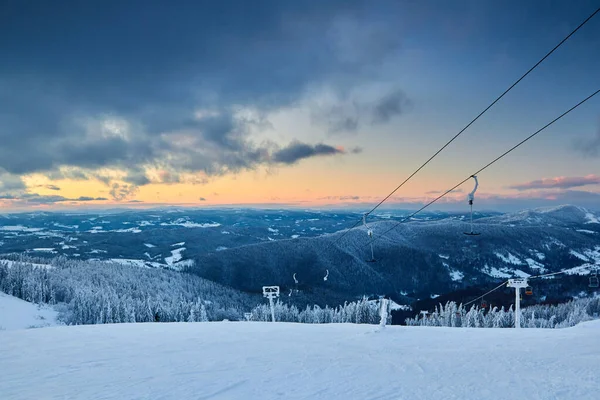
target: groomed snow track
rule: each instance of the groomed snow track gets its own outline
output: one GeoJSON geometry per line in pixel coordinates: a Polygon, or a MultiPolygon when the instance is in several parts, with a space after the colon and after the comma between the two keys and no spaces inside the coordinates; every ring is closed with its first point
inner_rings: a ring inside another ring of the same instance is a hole
{"type": "Polygon", "coordinates": [[[339,399],[505,399],[509,398],[544,399],[599,399],[600,393],[598,373],[600,369],[600,320],[561,330],[432,328],[387,326],[382,332],[376,326],[343,324],[317,325],[245,322],[124,324],[49,328],[0,332],[0,396],[3,400],[26,399],[115,399],[339,399]]]}

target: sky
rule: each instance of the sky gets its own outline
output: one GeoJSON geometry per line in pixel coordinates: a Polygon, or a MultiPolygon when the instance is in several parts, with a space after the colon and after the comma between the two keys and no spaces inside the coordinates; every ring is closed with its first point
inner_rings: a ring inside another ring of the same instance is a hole
{"type": "MultiPolygon", "coordinates": [[[[597,8],[595,0],[530,2],[512,1],[301,1],[268,0],[178,1],[29,2],[4,0],[0,10],[0,211],[97,207],[174,205],[209,206],[235,205],[368,208],[381,200],[597,8]]],[[[439,195],[592,93],[600,88],[600,12],[479,120],[387,201],[388,207],[416,207],[439,195]]],[[[479,175],[476,205],[484,209],[523,208],[570,203],[600,210],[600,94],[479,175]]],[[[439,207],[462,209],[473,183],[469,181],[440,201],[439,207]]]]}

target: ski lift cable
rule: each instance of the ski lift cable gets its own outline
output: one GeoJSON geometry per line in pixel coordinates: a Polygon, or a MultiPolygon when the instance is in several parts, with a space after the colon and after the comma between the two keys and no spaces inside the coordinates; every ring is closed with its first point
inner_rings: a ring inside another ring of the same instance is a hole
{"type": "Polygon", "coordinates": [[[484,298],[486,296],[499,289],[508,283],[508,281],[505,281],[493,289],[480,296],[475,299],[470,301],[463,304],[461,305],[466,306],[479,300],[484,298]]]}
{"type": "Polygon", "coordinates": [[[384,232],[373,239],[373,241],[377,240],[396,228],[401,224],[409,220],[417,214],[424,210],[444,197],[469,180],[473,175],[477,175],[491,166],[521,146],[558,121],[595,96],[600,92],[600,88],[593,93],[585,98],[569,109],[518,143],[484,166],[474,173],[469,175],[469,176],[422,207],[399,221],[389,229],[384,232]]]}
{"type": "MultiPolygon", "coordinates": [[[[490,109],[517,85],[560,47],[580,29],[596,15],[600,12],[600,8],[598,8],[588,17],[564,38],[553,48],[547,53],[535,64],[500,95],[463,128],[448,141],[427,160],[392,191],[386,196],[369,211],[365,215],[369,215],[376,210],[402,187],[419,172],[444,150],[465,131],[490,109]]],[[[354,225],[343,233],[334,243],[339,241],[350,231],[357,227],[362,222],[359,219],[354,225]]]]}
{"type": "Polygon", "coordinates": [[[559,271],[551,273],[537,275],[528,277],[527,280],[533,279],[537,279],[566,273],[571,272],[582,269],[595,269],[594,266],[590,267],[589,265],[585,265],[577,267],[576,267],[559,271]]]}
{"type": "MultiPolygon", "coordinates": [[[[550,276],[567,273],[567,272],[574,271],[580,269],[591,268],[588,266],[582,266],[564,270],[563,270],[552,273],[544,274],[540,275],[530,276],[526,278],[527,280],[540,278],[550,276]]],[[[462,304],[466,306],[484,298],[486,296],[499,289],[508,283],[508,281],[505,281],[493,289],[478,297],[470,301],[462,304]]]]}

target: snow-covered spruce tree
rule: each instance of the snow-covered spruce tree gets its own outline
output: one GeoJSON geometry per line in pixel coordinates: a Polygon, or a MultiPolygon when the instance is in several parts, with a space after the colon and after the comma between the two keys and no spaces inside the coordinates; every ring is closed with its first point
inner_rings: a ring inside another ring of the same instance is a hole
{"type": "MultiPolygon", "coordinates": [[[[461,326],[465,327],[508,328],[514,327],[514,311],[512,306],[507,310],[494,307],[487,312],[473,305],[466,315],[461,304],[454,312],[455,318],[451,314],[455,308],[455,304],[449,302],[445,306],[441,304],[435,307],[434,311],[424,318],[418,316],[405,320],[408,326],[445,326],[452,327],[461,326]]],[[[569,327],[588,320],[597,319],[600,315],[600,298],[589,299],[585,298],[554,306],[544,305],[536,305],[528,307],[522,309],[522,326],[526,328],[560,328],[569,327]]]]}
{"type": "MultiPolygon", "coordinates": [[[[45,267],[33,264],[30,258],[20,257],[10,262],[0,262],[0,291],[32,302],[53,304],[60,303],[60,311],[59,318],[67,324],[85,324],[131,322],[147,322],[154,321],[156,316],[163,322],[189,320],[191,307],[196,307],[195,320],[221,319],[226,318],[232,320],[241,319],[241,311],[256,301],[253,296],[249,296],[198,277],[173,271],[154,269],[144,269],[103,262],[72,260],[61,257],[53,260],[45,267]]],[[[47,259],[38,263],[48,263],[47,259]]]]}

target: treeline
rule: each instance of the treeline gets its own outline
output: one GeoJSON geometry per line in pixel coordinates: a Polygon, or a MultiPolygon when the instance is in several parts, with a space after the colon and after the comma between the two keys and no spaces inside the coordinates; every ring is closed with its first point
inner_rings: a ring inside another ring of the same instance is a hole
{"type": "MultiPolygon", "coordinates": [[[[361,300],[356,302],[349,303],[333,308],[328,307],[322,308],[317,305],[312,307],[308,306],[304,310],[300,310],[294,305],[290,306],[278,300],[275,304],[274,311],[276,321],[283,322],[314,323],[346,323],[369,324],[378,324],[380,321],[380,307],[379,302],[367,300],[367,297],[361,300]]],[[[269,304],[260,304],[251,311],[253,321],[271,321],[271,312],[269,304]]]]}
{"type": "MultiPolygon", "coordinates": [[[[74,260],[59,256],[46,265],[40,262],[49,260],[36,259],[34,264],[27,256],[16,260],[0,261],[0,291],[33,303],[55,305],[59,312],[59,320],[69,325],[138,322],[191,322],[231,320],[243,320],[245,311],[250,310],[254,321],[271,321],[270,307],[262,297],[248,295],[201,278],[194,275],[167,270],[142,268],[104,262],[74,260]]],[[[345,304],[335,308],[314,306],[301,310],[295,306],[276,301],[275,310],[276,321],[307,323],[356,323],[377,324],[380,320],[378,303],[364,299],[360,301],[345,304]]]]}
{"type": "MultiPolygon", "coordinates": [[[[268,303],[260,295],[249,295],[190,274],[160,269],[142,268],[105,262],[72,260],[60,256],[46,265],[36,258],[37,264],[24,256],[17,260],[0,260],[0,291],[34,303],[44,303],[56,305],[60,321],[70,325],[135,322],[193,322],[200,321],[243,320],[245,312],[249,311],[253,321],[271,321],[271,312],[268,303]]],[[[364,299],[335,307],[306,306],[305,310],[278,300],[275,304],[275,317],[277,321],[304,323],[343,323],[378,324],[380,320],[380,302],[364,299]]],[[[422,326],[505,328],[514,326],[514,313],[512,308],[494,308],[487,310],[474,306],[468,309],[454,302],[437,305],[433,312],[424,317],[418,317],[406,320],[407,325],[422,326]]],[[[573,326],[581,322],[597,318],[600,314],[600,298],[576,300],[555,306],[537,305],[522,309],[522,327],[549,328],[560,328],[573,326]]]]}
{"type": "Polygon", "coordinates": [[[169,270],[140,268],[104,262],[71,260],[64,257],[55,258],[48,264],[32,263],[24,257],[17,261],[0,261],[0,291],[33,303],[57,304],[60,321],[71,325],[85,324],[162,321],[167,322],[200,321],[228,319],[232,320],[243,319],[243,313],[261,300],[256,296],[251,296],[189,274],[184,274],[169,270]]]}
{"type": "MultiPolygon", "coordinates": [[[[474,305],[468,310],[464,307],[454,302],[445,303],[435,307],[435,311],[426,315],[407,319],[406,324],[410,326],[472,327],[477,328],[507,328],[514,327],[514,311],[511,305],[509,309],[495,307],[487,311],[474,305]]],[[[577,299],[563,304],[553,305],[535,305],[521,309],[521,326],[527,328],[560,328],[571,327],[581,322],[599,318],[600,312],[600,298],[586,299],[577,299]]]]}

